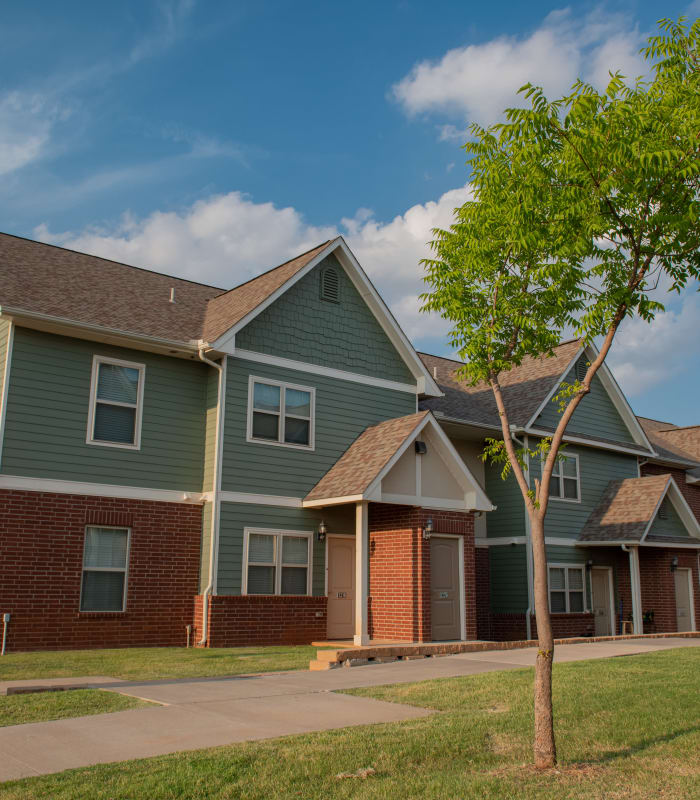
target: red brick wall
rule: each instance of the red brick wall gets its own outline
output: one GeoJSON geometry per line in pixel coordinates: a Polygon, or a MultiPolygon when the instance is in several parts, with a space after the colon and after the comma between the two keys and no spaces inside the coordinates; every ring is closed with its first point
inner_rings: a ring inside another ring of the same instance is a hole
{"type": "MultiPolygon", "coordinates": [[[[494,641],[508,641],[523,640],[527,639],[526,614],[490,614],[490,639],[494,641]]],[[[594,631],[594,619],[592,614],[588,613],[578,614],[555,614],[551,616],[554,638],[563,638],[592,636],[594,631]]],[[[537,628],[535,616],[531,615],[531,635],[533,639],[537,639],[537,628]]]]}
{"type": "Polygon", "coordinates": [[[674,477],[675,481],[699,522],[700,520],[700,484],[688,484],[686,481],[686,473],[680,469],[675,469],[655,464],[644,464],[641,468],[641,472],[642,476],[651,475],[670,474],[674,477]]]}
{"type": "Polygon", "coordinates": [[[0,612],[11,612],[7,646],[9,651],[168,645],[184,645],[186,641],[185,625],[192,623],[192,600],[198,589],[201,529],[201,507],[197,505],[8,490],[0,490],[0,540],[2,547],[0,565],[0,612]],[[131,532],[126,613],[92,613],[79,611],[85,526],[89,523],[130,527],[131,532]]]}
{"type": "MultiPolygon", "coordinates": [[[[249,596],[218,595],[210,598],[209,621],[209,647],[229,647],[251,645],[280,645],[307,644],[313,641],[326,639],[327,615],[327,597],[249,596]]],[[[194,598],[197,624],[197,643],[201,638],[201,620],[202,596],[194,598]]]]}
{"type": "Polygon", "coordinates": [[[675,579],[670,567],[672,558],[677,557],[679,568],[691,568],[696,626],[700,620],[700,593],[698,589],[698,556],[697,551],[639,547],[642,604],[643,612],[654,610],[654,623],[645,625],[645,632],[673,632],[677,630],[675,591],[675,579]]]}
{"type": "Polygon", "coordinates": [[[464,536],[465,612],[467,639],[476,638],[476,583],[473,515],[469,513],[443,511],[373,503],[369,509],[370,556],[369,634],[371,638],[394,639],[401,641],[427,641],[431,640],[430,595],[430,541],[423,539],[422,532],[427,519],[432,518],[434,534],[446,533],[464,536]]]}

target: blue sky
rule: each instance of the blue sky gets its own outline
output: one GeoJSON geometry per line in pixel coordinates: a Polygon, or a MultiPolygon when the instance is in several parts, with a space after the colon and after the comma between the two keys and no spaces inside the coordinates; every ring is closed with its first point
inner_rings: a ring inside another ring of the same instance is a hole
{"type": "MultiPolygon", "coordinates": [[[[110,3],[44,3],[27,1],[4,9],[0,99],[0,207],[3,230],[228,287],[335,234],[343,233],[417,347],[446,354],[444,323],[419,314],[416,296],[422,289],[418,264],[433,226],[448,224],[453,208],[465,199],[464,130],[470,121],[493,122],[526,80],[542,83],[551,94],[564,91],[577,76],[601,83],[610,67],[637,74],[638,50],[660,15],[698,14],[700,3],[555,3],[373,2],[336,3],[173,0],[110,3]]],[[[700,421],[697,399],[700,388],[700,303],[696,291],[674,299],[653,327],[632,322],[623,332],[610,361],[636,411],[687,425],[700,421]],[[668,391],[669,380],[685,389],[668,391]]]]}

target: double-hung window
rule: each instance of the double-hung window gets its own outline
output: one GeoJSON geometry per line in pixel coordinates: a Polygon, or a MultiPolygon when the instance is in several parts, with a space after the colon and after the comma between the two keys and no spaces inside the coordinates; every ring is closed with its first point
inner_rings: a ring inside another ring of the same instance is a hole
{"type": "Polygon", "coordinates": [[[550,608],[551,613],[580,613],[585,611],[584,566],[548,565],[550,608]]]}
{"type": "Polygon", "coordinates": [[[573,502],[580,502],[580,487],[579,464],[577,455],[567,455],[559,458],[555,463],[550,480],[550,498],[558,499],[573,502]]]}
{"type": "Polygon", "coordinates": [[[145,365],[96,356],[93,360],[93,365],[87,440],[88,444],[96,444],[133,449],[140,449],[141,427],[145,365]]]}
{"type": "Polygon", "coordinates": [[[315,393],[313,388],[287,384],[251,376],[249,384],[248,431],[248,441],[261,442],[307,449],[314,449],[314,415],[315,393]]]}
{"type": "Polygon", "coordinates": [[[98,612],[120,612],[125,611],[129,544],[129,529],[90,526],[86,528],[84,547],[80,610],[98,612]]]}
{"type": "Polygon", "coordinates": [[[311,595],[311,572],[312,534],[289,531],[277,531],[246,529],[244,536],[243,594],[284,595],[311,595]]]}

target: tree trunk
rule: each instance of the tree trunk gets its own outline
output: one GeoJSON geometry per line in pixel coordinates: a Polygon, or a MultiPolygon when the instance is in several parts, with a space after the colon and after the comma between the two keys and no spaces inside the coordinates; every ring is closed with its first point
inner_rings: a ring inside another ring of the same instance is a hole
{"type": "Polygon", "coordinates": [[[535,724],[534,747],[534,759],[536,768],[550,768],[556,766],[556,750],[553,723],[552,688],[552,667],[554,647],[549,605],[547,566],[544,533],[544,518],[537,512],[531,516],[531,527],[534,574],[534,593],[538,643],[538,651],[535,667],[534,700],[534,720],[535,724]]]}

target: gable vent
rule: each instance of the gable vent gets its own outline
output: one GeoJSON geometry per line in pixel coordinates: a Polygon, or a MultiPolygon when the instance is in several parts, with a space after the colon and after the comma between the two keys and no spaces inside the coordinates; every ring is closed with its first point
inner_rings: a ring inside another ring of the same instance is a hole
{"type": "Polygon", "coordinates": [[[588,366],[586,361],[583,357],[575,364],[575,376],[578,381],[582,383],[585,377],[588,370],[588,366]]]}
{"type": "Polygon", "coordinates": [[[664,498],[660,506],[657,514],[658,518],[664,520],[668,519],[668,515],[667,502],[664,498]]]}
{"type": "Polygon", "coordinates": [[[340,282],[338,272],[333,268],[326,268],[321,271],[320,280],[320,296],[322,300],[337,303],[339,302],[340,282]]]}

